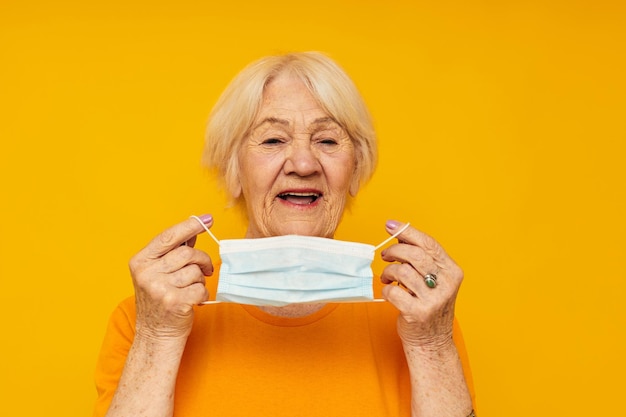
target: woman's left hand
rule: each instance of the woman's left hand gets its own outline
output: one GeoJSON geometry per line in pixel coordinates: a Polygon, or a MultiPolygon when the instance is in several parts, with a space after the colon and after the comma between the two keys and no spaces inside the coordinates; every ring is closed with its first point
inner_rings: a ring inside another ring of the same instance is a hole
{"type": "MultiPolygon", "coordinates": [[[[398,243],[386,248],[381,254],[384,261],[393,263],[385,267],[381,276],[381,281],[386,284],[398,283],[395,285],[386,285],[382,295],[400,311],[398,322],[398,333],[404,345],[420,349],[447,349],[453,346],[452,338],[455,300],[463,278],[463,271],[448,255],[434,238],[411,227],[409,227],[398,236],[398,243]],[[428,274],[435,275],[436,285],[432,288],[428,286],[425,279],[428,274]]],[[[394,221],[387,221],[386,230],[391,234],[399,230],[404,224],[394,221]]]]}

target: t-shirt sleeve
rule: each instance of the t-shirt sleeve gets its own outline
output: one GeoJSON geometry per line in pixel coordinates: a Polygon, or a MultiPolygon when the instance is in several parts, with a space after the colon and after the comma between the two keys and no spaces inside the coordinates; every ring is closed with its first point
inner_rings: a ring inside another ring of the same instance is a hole
{"type": "Polygon", "coordinates": [[[95,375],[95,383],[97,391],[97,398],[93,414],[94,417],[101,417],[105,415],[108,409],[115,392],[123,370],[127,356],[134,338],[135,326],[135,305],[134,298],[131,297],[120,303],[111,315],[106,331],[96,366],[95,375]]]}

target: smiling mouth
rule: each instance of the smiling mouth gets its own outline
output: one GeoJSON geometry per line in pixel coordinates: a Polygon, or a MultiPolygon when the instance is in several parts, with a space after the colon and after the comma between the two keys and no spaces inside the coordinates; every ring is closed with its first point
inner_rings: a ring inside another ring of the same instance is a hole
{"type": "Polygon", "coordinates": [[[296,205],[309,205],[314,203],[317,199],[321,197],[321,194],[317,193],[303,192],[304,193],[289,192],[287,193],[282,193],[278,195],[278,198],[296,205]]]}

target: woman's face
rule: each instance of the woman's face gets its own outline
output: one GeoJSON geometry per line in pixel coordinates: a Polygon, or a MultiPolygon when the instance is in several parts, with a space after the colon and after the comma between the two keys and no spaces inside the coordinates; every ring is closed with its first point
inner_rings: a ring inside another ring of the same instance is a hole
{"type": "Polygon", "coordinates": [[[296,77],[288,73],[281,73],[265,89],[262,106],[249,135],[244,141],[238,155],[240,171],[239,184],[245,200],[249,221],[247,237],[253,238],[292,234],[313,236],[332,237],[340,221],[349,192],[356,193],[355,152],[352,141],[346,133],[320,106],[302,82],[296,77]]]}

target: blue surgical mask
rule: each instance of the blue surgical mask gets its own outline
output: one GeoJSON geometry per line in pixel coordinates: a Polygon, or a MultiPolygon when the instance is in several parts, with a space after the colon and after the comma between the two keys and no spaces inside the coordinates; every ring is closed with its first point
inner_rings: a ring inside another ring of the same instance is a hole
{"type": "Polygon", "coordinates": [[[260,306],[281,306],[298,303],[356,302],[373,301],[373,273],[371,267],[375,251],[404,231],[409,224],[377,246],[366,244],[318,237],[291,235],[252,239],[218,240],[200,219],[194,216],[218,244],[222,264],[220,270],[216,299],[219,302],[229,302],[260,306]]]}

